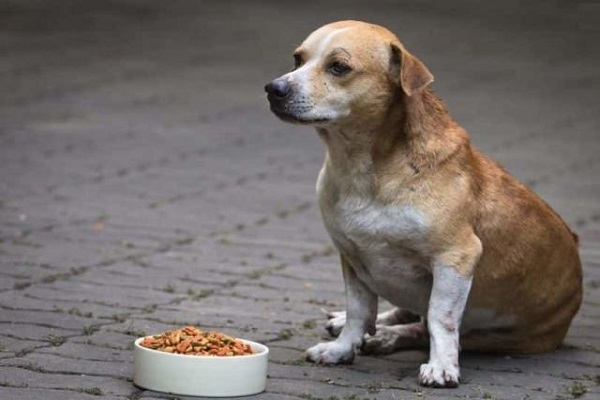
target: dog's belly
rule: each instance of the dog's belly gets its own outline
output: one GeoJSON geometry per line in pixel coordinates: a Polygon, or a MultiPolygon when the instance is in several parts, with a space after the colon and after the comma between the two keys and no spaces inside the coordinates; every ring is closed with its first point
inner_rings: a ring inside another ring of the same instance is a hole
{"type": "Polygon", "coordinates": [[[475,306],[467,306],[464,313],[461,326],[461,332],[466,333],[474,330],[483,331],[488,330],[509,329],[515,327],[518,322],[517,316],[513,314],[499,315],[495,310],[477,307],[475,306]]]}
{"type": "MultiPolygon", "coordinates": [[[[370,244],[366,249],[355,243],[352,245],[336,243],[341,252],[347,259],[359,278],[363,282],[375,293],[395,306],[422,316],[426,316],[432,287],[432,276],[428,267],[427,261],[407,250],[392,248],[387,244],[383,243],[377,246],[370,244]]],[[[516,326],[517,320],[515,315],[500,315],[493,309],[483,308],[476,305],[468,304],[466,308],[461,327],[461,332],[465,333],[474,330],[483,330],[509,328],[516,326]]]]}
{"type": "Polygon", "coordinates": [[[363,282],[375,293],[396,306],[421,315],[426,315],[432,284],[432,277],[428,260],[419,255],[417,243],[422,243],[428,224],[423,215],[416,209],[409,207],[380,205],[354,198],[342,201],[330,208],[322,204],[322,212],[325,225],[334,243],[339,251],[347,260],[359,278],[363,282]]]}
{"type": "Polygon", "coordinates": [[[362,281],[375,293],[397,307],[404,309],[420,315],[426,315],[432,284],[432,278],[425,261],[407,250],[390,248],[389,244],[383,243],[376,245],[370,244],[365,248],[358,243],[354,247],[354,251],[347,249],[342,245],[340,249],[348,260],[358,277],[362,281]]]}

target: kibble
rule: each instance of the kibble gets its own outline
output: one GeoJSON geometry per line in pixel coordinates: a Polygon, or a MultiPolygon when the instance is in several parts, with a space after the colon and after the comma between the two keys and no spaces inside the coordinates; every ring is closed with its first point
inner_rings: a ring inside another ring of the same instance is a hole
{"type": "Polygon", "coordinates": [[[144,347],[155,350],[169,353],[202,356],[240,356],[253,354],[251,347],[240,340],[217,331],[204,331],[192,326],[187,326],[180,329],[166,332],[156,335],[146,337],[140,344],[144,347]]]}

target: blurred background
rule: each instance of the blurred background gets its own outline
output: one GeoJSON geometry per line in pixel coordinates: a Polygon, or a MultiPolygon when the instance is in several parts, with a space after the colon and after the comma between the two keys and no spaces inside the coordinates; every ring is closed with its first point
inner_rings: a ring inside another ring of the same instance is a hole
{"type": "Polygon", "coordinates": [[[206,143],[229,140],[234,136],[244,141],[277,140],[290,143],[288,150],[309,151],[321,158],[320,146],[307,129],[280,125],[268,112],[262,89],[266,82],[288,70],[292,64],[291,53],[307,34],[324,23],[342,19],[359,19],[385,25],[400,36],[408,48],[427,64],[436,77],[434,87],[458,121],[468,129],[475,143],[504,163],[529,184],[543,177],[530,175],[530,164],[550,175],[568,155],[583,161],[598,151],[597,127],[599,78],[598,3],[591,2],[504,1],[491,3],[466,0],[455,2],[421,1],[170,1],[133,0],[89,1],[59,0],[1,0],[0,5],[0,131],[2,166],[0,185],[5,202],[23,196],[43,186],[54,188],[124,170],[206,143]],[[62,164],[47,168],[48,154],[60,154],[65,148],[73,150],[62,164]],[[522,156],[532,145],[536,153],[522,156]],[[75,167],[75,159],[86,163],[75,167]]]}

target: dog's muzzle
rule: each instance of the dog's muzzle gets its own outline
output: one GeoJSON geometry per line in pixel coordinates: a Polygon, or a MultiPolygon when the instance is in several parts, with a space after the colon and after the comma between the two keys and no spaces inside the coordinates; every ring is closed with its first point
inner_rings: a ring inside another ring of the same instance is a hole
{"type": "Polygon", "coordinates": [[[297,86],[293,85],[287,79],[279,78],[272,81],[265,86],[265,90],[267,93],[271,111],[281,119],[287,122],[303,124],[309,124],[322,123],[328,120],[324,118],[307,117],[306,114],[312,110],[314,106],[313,102],[299,91],[297,86]]]}

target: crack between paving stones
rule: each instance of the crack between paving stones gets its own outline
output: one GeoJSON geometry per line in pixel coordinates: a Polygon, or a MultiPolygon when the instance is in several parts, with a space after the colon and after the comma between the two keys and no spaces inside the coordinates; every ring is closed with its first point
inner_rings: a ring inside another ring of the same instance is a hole
{"type": "MultiPolygon", "coordinates": [[[[68,186],[71,187],[82,187],[102,183],[109,179],[120,179],[131,176],[132,173],[136,172],[140,174],[145,174],[157,167],[161,167],[185,160],[193,155],[202,156],[223,149],[229,148],[237,143],[238,137],[231,140],[221,143],[213,147],[206,146],[185,152],[179,152],[176,157],[169,158],[164,156],[149,162],[140,163],[129,167],[125,167],[89,178],[85,178],[68,186]],[[185,157],[181,156],[185,153],[185,157]]],[[[54,193],[56,186],[46,187],[42,190],[10,200],[14,202],[28,197],[54,193]]],[[[269,175],[263,171],[249,177],[245,177],[244,181],[237,186],[243,185],[254,180],[265,180],[269,175]]],[[[238,177],[234,182],[238,182],[240,178],[238,177]]],[[[231,182],[225,185],[228,186],[233,184],[231,182]]],[[[216,190],[220,189],[217,184],[216,190]]]]}
{"type": "MultiPolygon", "coordinates": [[[[62,354],[54,352],[42,352],[36,354],[45,355],[49,355],[58,357],[70,360],[75,360],[88,361],[97,362],[120,363],[128,363],[130,360],[122,360],[120,359],[110,360],[99,358],[95,358],[77,357],[75,356],[62,354]]],[[[45,348],[50,348],[54,346],[44,347],[45,348]]],[[[110,350],[116,350],[115,348],[110,350]]],[[[126,351],[128,350],[123,350],[126,351]]]]}
{"type": "MultiPolygon", "coordinates": [[[[160,254],[170,251],[174,248],[181,247],[189,245],[188,241],[182,242],[182,240],[188,238],[179,238],[179,239],[158,244],[154,250],[149,252],[139,253],[101,261],[95,264],[75,267],[71,268],[70,272],[55,274],[68,279],[73,276],[82,275],[91,270],[97,270],[98,268],[111,266],[119,262],[127,261],[133,258],[142,258],[160,254]]],[[[45,282],[44,279],[49,279],[47,277],[36,280],[30,281],[30,285],[27,287],[34,285],[54,283],[55,282],[45,282]]],[[[9,289],[0,290],[0,293],[13,290],[23,290],[13,288],[9,289]]]]}
{"type": "MultiPolygon", "coordinates": [[[[0,240],[8,241],[16,239],[21,239],[33,235],[37,233],[45,233],[54,231],[56,229],[70,227],[77,227],[81,226],[90,225],[94,222],[96,222],[99,220],[103,220],[102,217],[97,217],[92,219],[86,218],[80,218],[60,224],[56,223],[52,223],[41,227],[36,229],[26,229],[21,231],[18,236],[0,236],[0,240]]],[[[18,228],[20,225],[16,223],[10,225],[15,228],[18,228]]]]}
{"type": "MultiPolygon", "coordinates": [[[[420,397],[427,398],[427,388],[419,388],[419,389],[401,386],[392,386],[383,388],[375,391],[369,390],[368,384],[355,386],[348,385],[346,386],[333,384],[321,381],[315,381],[324,385],[337,386],[346,389],[364,390],[368,393],[356,398],[366,398],[363,396],[375,395],[382,391],[389,389],[392,390],[396,390],[404,392],[408,392],[420,397]],[[417,394],[421,392],[421,395],[417,394]]],[[[307,392],[300,394],[282,391],[268,391],[265,393],[269,393],[285,395],[302,399],[306,399],[308,394],[310,400],[328,400],[332,398],[331,396],[325,397],[320,397],[312,396],[307,392]]],[[[315,382],[314,380],[309,379],[287,378],[270,378],[284,381],[315,382]]],[[[464,398],[464,395],[453,395],[444,393],[447,398],[464,398]]]]}
{"type": "MultiPolygon", "coordinates": [[[[271,220],[269,217],[263,217],[247,225],[243,224],[237,226],[233,228],[226,229],[222,231],[214,231],[210,233],[210,236],[217,237],[221,237],[221,240],[225,240],[224,236],[235,234],[250,228],[255,229],[260,229],[260,228],[268,225],[271,220]]],[[[301,202],[295,206],[280,211],[275,214],[285,213],[285,218],[279,216],[279,219],[283,219],[287,218],[291,216],[297,215],[305,212],[311,208],[312,204],[311,202],[301,202]]]]}
{"type": "MultiPolygon", "coordinates": [[[[267,390],[267,391],[263,392],[267,394],[283,395],[303,400],[307,400],[306,394],[301,394],[285,392],[267,390]]],[[[311,396],[309,400],[329,400],[326,398],[320,398],[311,396]]]]}
{"type": "MultiPolygon", "coordinates": [[[[90,266],[83,266],[72,268],[70,272],[58,273],[54,275],[43,277],[37,280],[28,281],[20,283],[21,287],[16,287],[0,290],[0,293],[13,290],[21,290],[34,285],[52,283],[57,279],[69,279],[74,276],[81,275],[93,268],[113,265],[121,261],[144,258],[170,250],[174,247],[190,244],[189,237],[185,237],[159,245],[154,251],[134,254],[113,259],[105,260],[90,266]],[[51,282],[47,281],[54,277],[51,282]]],[[[314,252],[305,257],[303,255],[303,261],[312,261],[312,259],[330,254],[330,249],[328,248],[320,252],[314,252]]],[[[308,210],[310,205],[305,207],[306,201],[289,209],[291,214],[295,212],[300,213],[308,210]]],[[[91,223],[98,218],[90,220],[79,220],[70,225],[82,225],[91,223]]],[[[239,282],[236,281],[227,284],[235,287],[239,282]]],[[[285,269],[284,265],[270,268],[274,268],[285,269]]],[[[261,274],[268,273],[271,271],[260,271],[261,274]]],[[[137,288],[134,286],[122,286],[127,287],[137,288]]],[[[196,236],[191,242],[195,241],[197,238],[196,236]]]]}
{"type": "Polygon", "coordinates": [[[35,386],[29,383],[23,384],[11,384],[7,382],[0,383],[0,387],[12,388],[19,389],[30,389],[43,391],[64,392],[76,392],[93,396],[103,397],[109,395],[112,397],[116,398],[131,399],[130,395],[126,396],[107,393],[95,394],[88,393],[86,390],[89,390],[93,388],[81,388],[59,387],[35,386]]]}
{"type": "MultiPolygon", "coordinates": [[[[189,244],[189,238],[187,235],[185,243],[181,238],[176,240],[161,244],[153,251],[135,254],[102,261],[90,266],[81,266],[70,271],[59,275],[68,279],[75,276],[83,275],[90,270],[113,265],[118,262],[140,258],[144,258],[168,251],[175,247],[180,247],[189,244]]],[[[148,318],[156,309],[174,304],[178,304],[182,301],[193,298],[193,296],[184,296],[162,304],[153,304],[150,312],[148,306],[132,312],[125,318],[133,320],[140,317],[145,320],[167,323],[158,319],[148,318]]],[[[288,265],[282,264],[272,267],[268,267],[248,274],[240,275],[246,277],[258,275],[259,276],[268,275],[281,270],[285,269],[288,265]]],[[[113,331],[121,334],[126,333],[115,329],[110,329],[121,322],[110,322],[112,323],[98,324],[93,325],[97,329],[105,328],[108,332],[113,331]]],[[[312,253],[307,257],[303,256],[303,261],[311,261],[315,258],[326,256],[331,253],[326,249],[322,251],[312,253]]],[[[214,289],[210,295],[219,295],[218,290],[237,286],[243,280],[237,280],[221,285],[218,289],[214,289]]],[[[54,347],[50,344],[48,345],[36,346],[32,349],[28,349],[24,355],[33,353],[40,349],[54,347]]],[[[89,303],[103,305],[111,307],[123,308],[123,306],[116,304],[109,304],[102,302],[88,301],[89,303]]],[[[31,282],[30,280],[30,285],[35,285],[51,283],[54,282],[44,282],[47,277],[31,282]]],[[[70,339],[86,337],[83,335],[68,335],[60,338],[67,338],[66,342],[70,339]]],[[[298,212],[302,212],[309,208],[297,206],[293,208],[298,212]]],[[[61,328],[48,324],[32,324],[50,328],[61,328]]],[[[57,299],[44,299],[33,296],[28,297],[43,300],[52,300],[57,301],[57,299]]],[[[90,223],[92,221],[88,220],[86,221],[77,221],[78,224],[90,223]]],[[[3,358],[7,360],[20,358],[16,356],[3,358]]],[[[224,327],[216,325],[215,329],[223,329],[224,327]]],[[[22,323],[23,325],[27,324],[31,325],[31,323],[22,323]]],[[[74,329],[67,329],[73,331],[77,331],[74,329]]],[[[62,301],[70,302],[66,299],[62,301]]],[[[108,376],[106,375],[96,375],[99,376],[108,376]]],[[[139,309],[133,308],[134,311],[139,309]]]]}
{"type": "MultiPolygon", "coordinates": [[[[17,336],[9,334],[3,334],[2,336],[18,340],[22,340],[36,342],[46,342],[47,344],[31,347],[33,348],[23,349],[17,352],[12,356],[2,358],[5,359],[16,359],[35,352],[40,349],[49,348],[56,348],[61,346],[66,343],[71,339],[82,338],[90,336],[90,335],[81,333],[81,329],[76,330],[74,329],[59,328],[65,330],[70,330],[79,332],[78,334],[60,335],[57,336],[53,335],[47,335],[44,337],[38,339],[26,338],[21,336],[17,336]],[[50,342],[57,339],[62,341],[59,345],[54,345],[50,342]],[[52,339],[53,336],[56,339],[52,339]]],[[[96,330],[114,325],[120,324],[120,322],[111,322],[113,323],[101,324],[94,324],[90,325],[96,330]]],[[[37,325],[32,323],[23,323],[23,325],[37,325]]],[[[103,347],[97,345],[94,347],[103,347]]],[[[36,353],[40,355],[45,353],[36,353]]]]}
{"type": "MultiPolygon", "coordinates": [[[[104,306],[106,307],[120,309],[125,309],[135,311],[143,310],[149,306],[141,307],[136,307],[121,305],[117,303],[109,303],[102,301],[85,299],[85,300],[80,302],[80,303],[87,304],[104,306]]],[[[72,299],[51,298],[36,296],[30,294],[26,294],[22,297],[24,297],[36,300],[45,301],[51,301],[69,303],[78,304],[78,302],[72,299]]],[[[59,289],[49,288],[50,290],[60,291],[59,289]]],[[[48,312],[57,312],[54,310],[48,310],[48,312]]]]}
{"type": "MultiPolygon", "coordinates": [[[[202,286],[206,286],[215,285],[220,286],[229,284],[226,281],[225,283],[210,281],[205,281],[189,277],[176,277],[178,278],[174,278],[174,280],[183,283],[189,283],[196,284],[202,286]]],[[[157,268],[160,269],[162,268],[157,268]]]]}
{"type": "MultiPolygon", "coordinates": [[[[103,343],[95,342],[91,339],[83,340],[79,340],[79,338],[84,338],[81,336],[75,336],[75,337],[70,338],[74,340],[70,343],[83,345],[90,346],[100,349],[107,349],[119,351],[125,351],[130,352],[133,348],[133,340],[131,340],[129,345],[124,347],[122,346],[111,345],[107,343],[103,343]]],[[[118,332],[111,330],[107,330],[107,332],[118,332]]],[[[124,335],[126,334],[120,333],[124,335]]],[[[128,336],[130,335],[125,335],[128,336]]]]}
{"type": "MultiPolygon", "coordinates": [[[[146,317],[145,317],[139,319],[146,321],[156,322],[161,324],[175,326],[184,326],[189,325],[189,321],[185,321],[165,320],[158,318],[146,317]]],[[[203,324],[202,327],[203,329],[222,330],[227,329],[231,329],[231,326],[225,325],[217,325],[203,324]]],[[[240,327],[236,329],[244,330],[240,327]]],[[[113,332],[119,332],[114,330],[113,330],[113,332]]],[[[262,343],[267,343],[266,341],[262,343]]]]}
{"type": "MultiPolygon", "coordinates": [[[[155,322],[166,325],[177,326],[181,326],[181,327],[190,325],[189,321],[180,322],[176,321],[166,321],[156,318],[149,318],[145,317],[138,320],[144,321],[148,321],[155,322]]],[[[215,325],[203,324],[202,328],[206,330],[216,330],[220,331],[226,329],[231,328],[231,326],[215,325]]],[[[155,335],[160,332],[155,332],[149,334],[145,333],[141,335],[136,336],[136,339],[141,336],[146,336],[155,335]]],[[[108,330],[108,332],[122,333],[122,332],[115,330],[108,330]]],[[[237,328],[241,330],[244,328],[237,328]]]]}
{"type": "Polygon", "coordinates": [[[60,326],[53,325],[51,324],[34,322],[14,321],[10,321],[0,320],[0,324],[13,325],[31,325],[46,328],[67,330],[68,331],[78,331],[78,329],[71,328],[67,328],[60,326]]]}
{"type": "MultiPolygon", "coordinates": [[[[154,251],[134,254],[112,259],[102,261],[90,266],[81,266],[73,268],[69,272],[54,274],[62,279],[69,279],[74,276],[85,274],[88,270],[100,267],[113,265],[119,262],[138,258],[144,258],[171,250],[174,247],[184,246],[189,244],[188,236],[173,241],[160,244],[154,251]]],[[[54,282],[47,282],[48,277],[44,277],[40,279],[21,283],[26,285],[21,288],[16,288],[0,290],[0,293],[13,290],[21,290],[34,285],[45,284],[54,282]]],[[[315,252],[303,257],[303,261],[309,262],[318,257],[330,255],[331,250],[328,248],[319,252],[315,252]]],[[[286,265],[281,265],[276,267],[270,267],[269,269],[259,271],[260,275],[278,270],[285,269],[286,265]]],[[[311,207],[302,206],[305,202],[289,209],[298,212],[303,212],[311,207]]],[[[90,223],[96,219],[91,220],[80,220],[76,222],[79,224],[90,223]]],[[[228,285],[235,286],[239,281],[228,283],[228,285]]]]}
{"type": "MultiPolygon", "coordinates": [[[[302,282],[308,280],[305,278],[299,277],[282,273],[274,273],[273,276],[276,276],[280,277],[294,281],[302,282]]],[[[324,282],[335,283],[335,284],[339,283],[339,279],[328,279],[319,277],[319,282],[324,283],[324,282]]]]}
{"type": "Polygon", "coordinates": [[[31,365],[10,364],[6,363],[1,365],[16,368],[18,368],[30,371],[47,375],[57,375],[80,376],[105,377],[125,382],[132,383],[132,378],[126,378],[122,376],[106,374],[90,373],[85,373],[69,371],[59,371],[61,370],[50,371],[46,370],[39,366],[34,363],[29,364],[31,365]]]}

